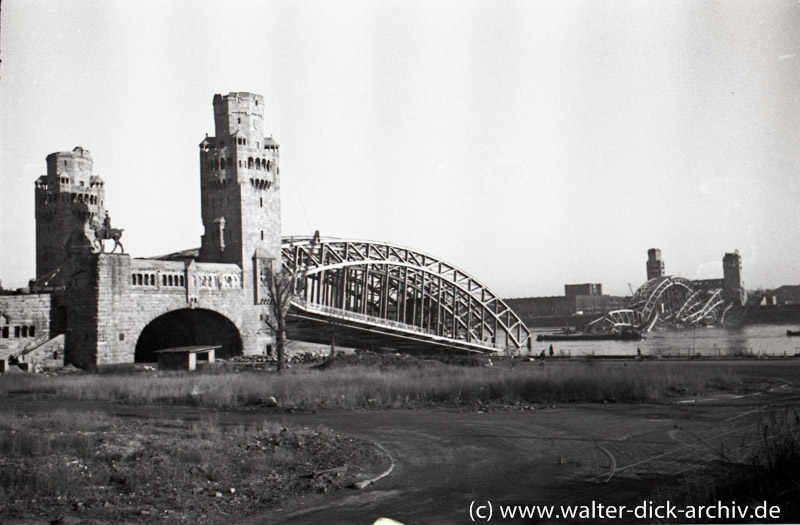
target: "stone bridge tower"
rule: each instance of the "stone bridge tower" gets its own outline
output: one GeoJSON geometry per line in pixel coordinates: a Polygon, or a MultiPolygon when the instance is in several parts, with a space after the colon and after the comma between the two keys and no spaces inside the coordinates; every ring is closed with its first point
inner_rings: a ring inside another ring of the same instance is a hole
{"type": "Polygon", "coordinates": [[[648,281],[655,278],[662,277],[665,275],[665,265],[661,255],[661,249],[652,248],[648,250],[648,259],[646,263],[647,279],[648,281]]]}
{"type": "Polygon", "coordinates": [[[742,277],[742,259],[738,249],[731,253],[726,253],[723,258],[723,271],[724,279],[723,298],[728,301],[740,306],[745,304],[747,296],[742,277]]]}
{"type": "Polygon", "coordinates": [[[101,178],[93,175],[93,161],[89,151],[79,146],[68,152],[57,152],[46,156],[47,174],[37,179],[35,193],[36,243],[36,279],[41,279],[65,264],[71,255],[70,250],[75,249],[91,250],[89,238],[89,222],[95,217],[101,220],[105,217],[104,202],[104,184],[101,178]]]}
{"type": "Polygon", "coordinates": [[[261,303],[264,299],[259,280],[262,265],[281,261],[281,230],[279,156],[279,145],[270,137],[265,137],[264,114],[265,107],[262,95],[243,92],[214,96],[215,136],[205,138],[200,144],[202,218],[204,229],[199,260],[203,262],[234,263],[242,268],[243,288],[253,290],[253,303],[261,303]]]}

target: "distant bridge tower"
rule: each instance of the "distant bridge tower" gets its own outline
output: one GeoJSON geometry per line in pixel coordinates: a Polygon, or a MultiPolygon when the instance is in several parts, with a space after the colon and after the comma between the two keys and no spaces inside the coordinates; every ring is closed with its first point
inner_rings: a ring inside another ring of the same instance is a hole
{"type": "Polygon", "coordinates": [[[203,262],[234,263],[242,268],[244,289],[253,289],[255,303],[262,302],[263,298],[259,285],[259,277],[262,266],[281,260],[281,228],[279,162],[279,145],[270,137],[264,137],[264,100],[261,95],[240,92],[213,96],[216,137],[206,137],[200,144],[201,182],[201,209],[204,231],[199,259],[203,262]]]}
{"type": "Polygon", "coordinates": [[[68,152],[60,152],[52,153],[46,157],[47,173],[36,180],[35,199],[36,234],[36,278],[40,279],[64,265],[71,248],[67,243],[76,242],[84,248],[90,249],[89,232],[89,221],[96,216],[101,222],[105,215],[104,204],[104,184],[101,178],[92,174],[93,164],[90,152],[79,146],[68,152]]]}
{"type": "Polygon", "coordinates": [[[724,281],[723,296],[726,302],[731,302],[737,305],[744,305],[747,297],[742,278],[742,264],[741,255],[737,249],[732,253],[726,253],[723,258],[723,269],[724,281]]]}
{"type": "Polygon", "coordinates": [[[659,249],[652,248],[648,250],[648,259],[646,264],[647,274],[647,281],[656,278],[665,276],[665,267],[664,262],[661,257],[661,250],[659,249]]]}

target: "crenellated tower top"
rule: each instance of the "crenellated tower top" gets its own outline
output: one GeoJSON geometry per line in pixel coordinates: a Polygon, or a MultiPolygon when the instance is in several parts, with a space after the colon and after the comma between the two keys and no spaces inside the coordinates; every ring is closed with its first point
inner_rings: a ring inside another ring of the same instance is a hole
{"type": "Polygon", "coordinates": [[[207,136],[200,142],[201,186],[201,208],[204,227],[200,256],[200,261],[238,264],[243,269],[246,284],[252,282],[257,286],[258,269],[269,261],[280,261],[281,253],[279,144],[269,136],[264,135],[264,101],[261,95],[245,92],[214,95],[213,102],[216,137],[207,136]]]}
{"type": "MultiPolygon", "coordinates": [[[[79,146],[70,151],[52,153],[46,157],[47,173],[36,180],[35,201],[36,231],[36,275],[38,279],[62,266],[67,256],[65,244],[76,232],[86,237],[89,222],[96,217],[100,221],[105,217],[104,201],[105,197],[104,182],[100,177],[93,174],[93,161],[89,151],[79,146]]],[[[89,241],[82,237],[79,241],[85,244],[89,241]]]]}
{"type": "Polygon", "coordinates": [[[263,96],[245,92],[236,92],[224,96],[219,94],[215,95],[213,101],[215,121],[215,129],[216,137],[224,137],[237,133],[248,134],[252,132],[263,137],[264,123],[264,105],[263,96]]]}

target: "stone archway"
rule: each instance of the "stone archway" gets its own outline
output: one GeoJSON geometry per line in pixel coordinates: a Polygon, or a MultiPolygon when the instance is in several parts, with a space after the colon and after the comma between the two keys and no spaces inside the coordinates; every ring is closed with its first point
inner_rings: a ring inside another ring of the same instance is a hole
{"type": "Polygon", "coordinates": [[[161,349],[184,346],[205,345],[219,345],[223,347],[216,352],[218,358],[225,359],[242,354],[243,350],[242,338],[236,325],[228,318],[214,311],[202,309],[182,309],[169,312],[154,319],[143,329],[137,340],[134,358],[135,362],[154,362],[158,360],[156,352],[161,349]]]}

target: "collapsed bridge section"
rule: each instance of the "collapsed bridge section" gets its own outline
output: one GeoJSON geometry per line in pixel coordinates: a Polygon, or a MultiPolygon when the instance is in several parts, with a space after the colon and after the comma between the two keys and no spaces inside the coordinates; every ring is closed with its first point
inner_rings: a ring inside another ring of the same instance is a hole
{"type": "Polygon", "coordinates": [[[725,310],[725,303],[722,289],[699,289],[694,286],[693,282],[682,277],[672,276],[664,276],[650,279],[639,288],[632,297],[626,309],[613,311],[589,324],[589,331],[614,331],[626,328],[632,328],[639,331],[650,331],[655,325],[662,325],[679,327],[720,322],[725,310]]]}

